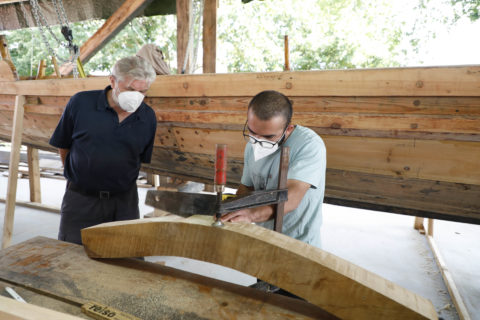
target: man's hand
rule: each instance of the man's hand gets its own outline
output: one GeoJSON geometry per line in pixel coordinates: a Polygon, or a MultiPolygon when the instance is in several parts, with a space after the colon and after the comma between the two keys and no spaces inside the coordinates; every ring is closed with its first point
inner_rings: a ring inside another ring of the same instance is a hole
{"type": "Polygon", "coordinates": [[[66,149],[58,148],[59,152],[63,166],[65,166],[65,162],[67,154],[68,154],[70,149],[66,149]]]}
{"type": "Polygon", "coordinates": [[[220,218],[222,222],[224,222],[228,221],[229,222],[244,222],[249,223],[254,222],[253,213],[252,214],[252,209],[243,209],[241,210],[229,213],[220,218]]]}
{"type": "MultiPolygon", "coordinates": [[[[263,222],[273,218],[274,210],[274,205],[264,206],[244,209],[226,214],[221,219],[222,222],[245,222],[249,223],[254,222],[263,222]]],[[[297,208],[306,193],[310,187],[310,184],[297,180],[290,179],[292,180],[287,180],[288,200],[285,204],[285,214],[289,213],[297,208]]],[[[242,193],[248,188],[242,185],[241,185],[242,193]]]]}

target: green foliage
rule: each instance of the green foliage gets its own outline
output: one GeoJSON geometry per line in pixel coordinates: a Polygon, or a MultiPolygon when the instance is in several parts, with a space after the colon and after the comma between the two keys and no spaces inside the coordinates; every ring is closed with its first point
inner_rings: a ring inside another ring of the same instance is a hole
{"type": "MultiPolygon", "coordinates": [[[[478,19],[480,0],[410,0],[400,1],[378,0],[271,0],[257,1],[222,0],[218,12],[217,43],[217,72],[251,72],[284,70],[284,34],[289,36],[290,67],[296,70],[394,67],[421,63],[416,56],[426,41],[434,36],[438,27],[453,24],[459,16],[467,16],[473,20],[478,19]],[[441,11],[438,3],[446,4],[455,10],[441,11]],[[408,5],[409,14],[401,13],[408,5]]],[[[176,15],[140,17],[133,20],[83,67],[88,74],[108,74],[114,63],[120,58],[135,54],[144,43],[154,43],[161,47],[172,70],[176,73],[176,15]]],[[[7,38],[14,62],[21,76],[35,76],[39,59],[50,59],[50,55],[37,28],[6,32],[7,38]]],[[[103,24],[104,20],[89,20],[71,24],[75,43],[81,45],[103,24]]],[[[62,60],[69,60],[69,51],[55,43],[47,33],[51,45],[62,60]]],[[[58,26],[52,27],[58,38],[62,38],[58,26]]],[[[201,55],[194,70],[201,70],[201,55]]],[[[53,72],[50,61],[47,72],[53,72]]]]}
{"type": "Polygon", "coordinates": [[[471,19],[469,20],[475,21],[479,19],[480,17],[480,0],[451,0],[452,5],[456,7],[457,8],[459,8],[456,13],[456,17],[457,19],[462,16],[467,16],[471,19]]]}

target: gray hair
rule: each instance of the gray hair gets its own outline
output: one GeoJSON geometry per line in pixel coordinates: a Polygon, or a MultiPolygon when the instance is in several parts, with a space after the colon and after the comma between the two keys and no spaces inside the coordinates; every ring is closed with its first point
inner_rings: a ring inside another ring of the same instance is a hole
{"type": "Polygon", "coordinates": [[[148,61],[143,58],[136,56],[128,56],[130,57],[123,58],[116,62],[112,70],[112,74],[118,81],[122,81],[126,78],[129,77],[136,80],[146,80],[150,84],[154,81],[156,77],[156,73],[153,67],[148,61]]]}

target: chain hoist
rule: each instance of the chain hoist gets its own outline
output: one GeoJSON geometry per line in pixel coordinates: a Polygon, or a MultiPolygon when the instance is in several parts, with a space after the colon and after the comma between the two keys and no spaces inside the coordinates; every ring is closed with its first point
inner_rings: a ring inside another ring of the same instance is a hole
{"type": "MultiPolygon", "coordinates": [[[[45,45],[50,54],[62,63],[66,63],[68,62],[73,64],[73,74],[74,78],[78,78],[79,73],[78,70],[78,58],[80,53],[78,46],[73,43],[73,37],[72,33],[63,4],[63,0],[51,0],[53,1],[58,20],[61,26],[61,32],[67,42],[66,43],[58,39],[50,27],[45,17],[42,13],[38,0],[29,0],[34,18],[40,32],[40,34],[45,45]],[[52,48],[46,36],[46,32],[43,27],[45,27],[56,42],[60,45],[68,49],[72,57],[70,60],[66,60],[59,58],[52,48]]],[[[28,21],[24,7],[22,5],[22,8],[26,21],[28,21]]]]}

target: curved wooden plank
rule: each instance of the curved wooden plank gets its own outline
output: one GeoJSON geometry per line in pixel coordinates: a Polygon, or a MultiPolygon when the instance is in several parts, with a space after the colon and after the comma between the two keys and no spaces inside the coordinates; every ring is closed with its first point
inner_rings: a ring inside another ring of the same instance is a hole
{"type": "Polygon", "coordinates": [[[186,257],[218,264],[244,272],[278,286],[299,296],[342,319],[438,319],[435,310],[430,301],[370,272],[329,253],[284,235],[250,224],[238,224],[226,223],[223,228],[212,227],[213,217],[201,216],[193,216],[187,219],[164,217],[141,220],[107,223],[82,230],[82,238],[87,254],[93,258],[112,258],[163,255],[186,257]]]}

